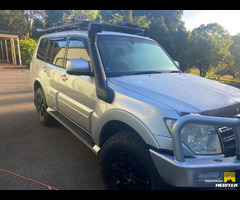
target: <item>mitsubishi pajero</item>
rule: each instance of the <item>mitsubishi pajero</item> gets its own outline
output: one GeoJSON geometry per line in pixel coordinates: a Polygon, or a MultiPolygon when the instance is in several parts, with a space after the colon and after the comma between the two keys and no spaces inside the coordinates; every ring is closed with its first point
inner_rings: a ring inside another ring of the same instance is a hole
{"type": "MultiPolygon", "coordinates": [[[[34,53],[30,69],[31,75],[31,83],[35,97],[34,101],[39,121],[44,125],[51,125],[54,118],[61,123],[81,140],[99,156],[102,177],[108,189],[160,189],[168,185],[179,187],[213,187],[224,181],[224,172],[233,172],[237,174],[240,168],[240,140],[239,131],[240,121],[239,117],[240,109],[240,90],[236,88],[197,76],[182,73],[178,65],[156,41],[144,36],[144,31],[130,24],[115,24],[111,25],[85,21],[41,30],[45,34],[40,37],[34,53]]],[[[236,185],[239,179],[236,175],[236,185]]]]}

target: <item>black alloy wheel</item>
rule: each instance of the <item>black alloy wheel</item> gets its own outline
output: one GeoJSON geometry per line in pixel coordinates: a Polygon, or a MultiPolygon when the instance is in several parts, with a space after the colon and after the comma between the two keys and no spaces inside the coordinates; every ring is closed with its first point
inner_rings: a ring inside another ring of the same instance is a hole
{"type": "Polygon", "coordinates": [[[118,189],[122,190],[126,190],[130,189],[135,190],[147,190],[151,189],[151,182],[150,177],[147,171],[141,162],[137,159],[131,155],[125,152],[119,152],[113,157],[112,158],[109,164],[111,176],[118,189]]]}
{"type": "Polygon", "coordinates": [[[44,101],[44,99],[42,95],[38,95],[36,99],[37,101],[37,108],[39,116],[39,118],[43,118],[46,112],[46,105],[44,101]]]}
{"type": "Polygon", "coordinates": [[[103,145],[101,149],[99,154],[100,160],[100,164],[102,177],[107,189],[114,190],[154,190],[162,188],[163,189],[166,185],[159,175],[150,155],[148,146],[144,142],[138,134],[134,132],[124,131],[115,134],[108,139],[103,145]]]}
{"type": "Polygon", "coordinates": [[[48,126],[52,124],[53,124],[54,120],[53,118],[47,111],[48,106],[42,89],[40,88],[39,87],[36,91],[36,107],[37,115],[39,120],[43,125],[48,126]]]}

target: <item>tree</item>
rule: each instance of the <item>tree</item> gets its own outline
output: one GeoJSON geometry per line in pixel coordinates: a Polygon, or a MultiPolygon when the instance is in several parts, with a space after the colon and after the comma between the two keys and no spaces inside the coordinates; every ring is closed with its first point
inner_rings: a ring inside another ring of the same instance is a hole
{"type": "Polygon", "coordinates": [[[89,21],[96,21],[97,17],[98,19],[99,11],[97,10],[71,10],[71,14],[80,13],[84,14],[86,16],[86,20],[89,21]]]}
{"type": "Polygon", "coordinates": [[[123,21],[126,22],[133,23],[133,21],[132,10],[125,10],[124,13],[123,17],[123,21]]]}
{"type": "Polygon", "coordinates": [[[239,78],[240,76],[240,74],[238,70],[235,70],[237,69],[233,66],[231,65],[229,66],[224,68],[216,72],[215,75],[219,76],[218,77],[219,80],[222,76],[228,75],[232,76],[234,78],[239,78]]]}
{"type": "Polygon", "coordinates": [[[236,34],[238,35],[232,36],[233,43],[230,47],[230,51],[231,53],[234,57],[235,66],[240,72],[240,33],[236,34]]]}
{"type": "Polygon", "coordinates": [[[40,10],[22,10],[22,12],[25,18],[26,18],[26,22],[27,30],[28,31],[26,35],[28,35],[30,38],[32,35],[32,25],[34,21],[34,19],[38,16],[42,16],[46,13],[44,11],[40,10]]]}
{"type": "Polygon", "coordinates": [[[212,68],[217,69],[215,70],[220,70],[229,65],[233,65],[233,56],[229,53],[229,48],[232,43],[231,37],[229,33],[220,25],[216,23],[212,23],[207,25],[202,25],[192,31],[191,40],[191,50],[190,48],[192,65],[197,67],[200,71],[200,76],[205,77],[207,72],[212,68]]]}
{"type": "Polygon", "coordinates": [[[115,23],[125,21],[134,23],[139,25],[140,28],[149,28],[149,37],[159,42],[162,47],[170,54],[173,59],[178,60],[181,64],[181,69],[184,71],[190,67],[188,60],[189,60],[189,53],[188,48],[189,42],[189,37],[190,33],[186,29],[183,22],[181,20],[184,11],[178,10],[121,10],[115,11],[103,10],[99,12],[104,22],[107,23],[115,23]]]}
{"type": "Polygon", "coordinates": [[[150,20],[151,22],[158,21],[160,18],[162,21],[161,25],[163,25],[163,23],[166,28],[167,26],[168,31],[175,31],[178,29],[179,23],[182,23],[181,19],[183,14],[183,11],[181,10],[134,10],[133,12],[133,16],[147,16],[147,20],[150,20]]]}
{"type": "Polygon", "coordinates": [[[31,37],[32,35],[32,26],[35,18],[36,19],[37,18],[43,20],[45,12],[42,10],[0,10],[0,25],[1,29],[20,33],[21,36],[26,36],[31,37]]]}
{"type": "Polygon", "coordinates": [[[151,23],[151,21],[147,19],[147,16],[145,15],[141,16],[132,14],[135,12],[132,10],[102,10],[99,12],[99,16],[100,14],[102,20],[101,22],[110,24],[122,22],[127,22],[136,24],[140,27],[138,28],[149,28],[149,26],[151,23]]]}
{"type": "Polygon", "coordinates": [[[113,15],[117,13],[118,14],[122,16],[123,16],[123,10],[99,10],[99,15],[101,16],[102,20],[102,22],[106,23],[113,19],[113,15]]]}
{"type": "Polygon", "coordinates": [[[113,19],[111,19],[108,21],[103,21],[106,23],[112,24],[116,23],[123,22],[123,15],[121,15],[117,13],[116,13],[112,15],[113,19]]]}
{"type": "Polygon", "coordinates": [[[171,35],[173,44],[174,44],[174,49],[169,51],[171,51],[171,56],[172,56],[174,60],[178,61],[180,63],[180,67],[182,71],[186,71],[187,69],[191,68],[191,63],[189,62],[191,57],[190,52],[190,39],[189,41],[190,35],[191,35],[189,31],[187,31],[184,25],[185,24],[179,23],[179,26],[176,31],[172,31],[171,35]]]}
{"type": "Polygon", "coordinates": [[[151,23],[149,27],[149,37],[155,40],[168,52],[173,59],[179,61],[182,70],[185,71],[190,67],[189,62],[190,55],[189,54],[189,37],[190,33],[186,29],[184,24],[181,20],[184,11],[178,10],[150,10],[148,11],[135,11],[135,13],[140,14],[147,14],[147,19],[151,19],[151,23]]]}
{"type": "Polygon", "coordinates": [[[45,27],[44,21],[39,18],[34,18],[32,25],[32,33],[31,38],[38,40],[37,39],[44,33],[37,32],[36,30],[37,28],[41,28],[45,27]]]}
{"type": "Polygon", "coordinates": [[[27,35],[27,23],[26,19],[24,15],[24,11],[22,10],[0,10],[0,24],[1,30],[6,30],[14,32],[17,32],[21,34],[22,35],[27,35]]]}
{"type": "Polygon", "coordinates": [[[64,15],[64,17],[70,15],[71,11],[70,13],[70,10],[45,10],[46,16],[46,23],[45,25],[48,29],[48,27],[52,27],[53,25],[53,23],[57,23],[59,19],[60,21],[64,15]]]}

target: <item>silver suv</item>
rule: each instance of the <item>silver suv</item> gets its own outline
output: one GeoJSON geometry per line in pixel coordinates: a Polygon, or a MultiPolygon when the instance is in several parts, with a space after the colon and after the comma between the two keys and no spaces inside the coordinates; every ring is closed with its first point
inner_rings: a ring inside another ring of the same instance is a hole
{"type": "MultiPolygon", "coordinates": [[[[100,165],[102,177],[108,189],[158,189],[166,186],[191,187],[216,187],[220,183],[224,183],[224,172],[231,172],[238,173],[240,166],[240,138],[238,132],[240,121],[238,114],[240,113],[240,90],[214,81],[188,74],[182,73],[179,67],[156,41],[142,36],[144,31],[128,24],[111,25],[89,22],[78,22],[78,23],[40,30],[45,33],[38,41],[31,65],[31,82],[34,94],[34,101],[39,121],[44,125],[50,125],[54,118],[62,124],[81,140],[100,157],[100,165]]],[[[237,187],[238,175],[233,181],[237,187]]]]}

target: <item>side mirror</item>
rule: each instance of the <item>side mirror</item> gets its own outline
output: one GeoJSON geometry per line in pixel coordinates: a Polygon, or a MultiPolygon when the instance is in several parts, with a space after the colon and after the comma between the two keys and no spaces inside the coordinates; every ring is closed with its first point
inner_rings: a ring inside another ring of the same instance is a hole
{"type": "Polygon", "coordinates": [[[74,75],[84,75],[93,76],[93,72],[92,74],[91,69],[88,61],[83,59],[70,59],[68,60],[67,61],[66,66],[66,70],[67,74],[74,75]]]}
{"type": "Polygon", "coordinates": [[[176,67],[180,68],[180,65],[178,61],[174,61],[174,63],[178,66],[176,67]]]}

